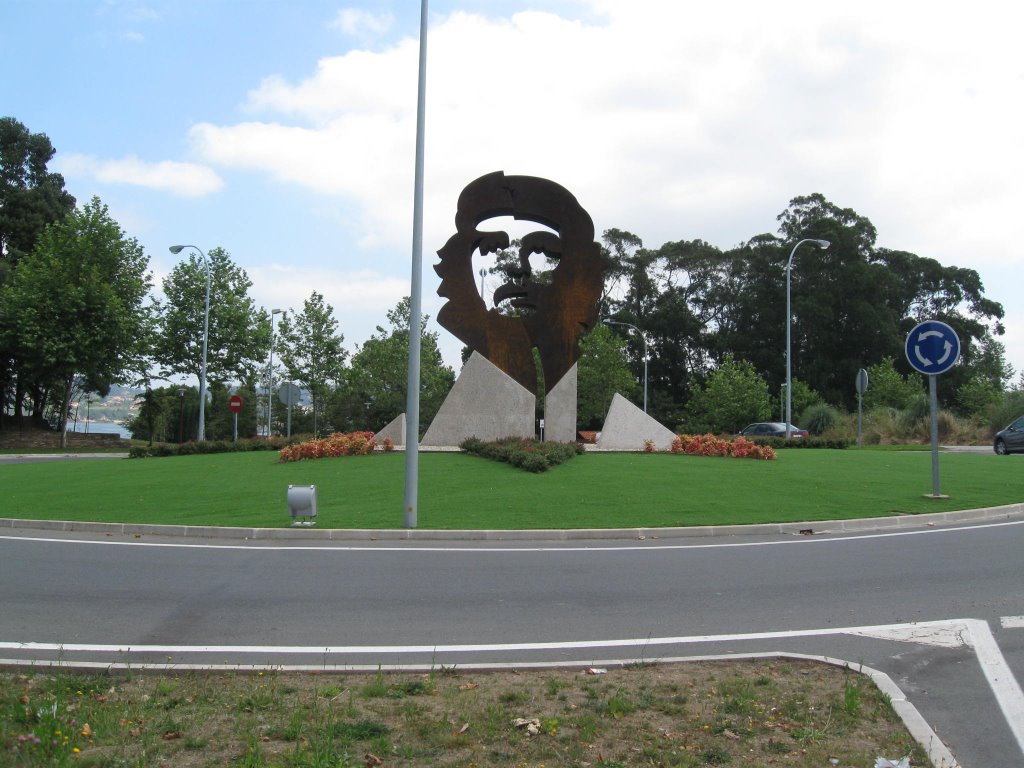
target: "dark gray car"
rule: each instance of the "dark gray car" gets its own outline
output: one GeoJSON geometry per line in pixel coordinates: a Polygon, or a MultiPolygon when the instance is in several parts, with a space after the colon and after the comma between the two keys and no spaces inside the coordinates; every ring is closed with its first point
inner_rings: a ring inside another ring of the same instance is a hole
{"type": "Polygon", "coordinates": [[[994,449],[997,454],[1002,455],[1006,455],[1015,452],[1024,452],[1024,416],[1021,416],[1005,428],[996,434],[994,441],[994,449]]]}

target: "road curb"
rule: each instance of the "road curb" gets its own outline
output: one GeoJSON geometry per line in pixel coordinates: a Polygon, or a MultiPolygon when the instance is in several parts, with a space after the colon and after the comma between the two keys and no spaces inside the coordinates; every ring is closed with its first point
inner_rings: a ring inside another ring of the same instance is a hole
{"type": "Polygon", "coordinates": [[[592,540],[649,540],[733,536],[815,535],[920,529],[962,523],[1009,520],[1024,516],[1024,502],[1006,505],[968,510],[887,517],[766,524],[706,526],[667,528],[488,530],[290,528],[266,528],[141,524],[0,518],[0,529],[25,529],[122,535],[251,540],[406,541],[567,541],[592,540]]]}

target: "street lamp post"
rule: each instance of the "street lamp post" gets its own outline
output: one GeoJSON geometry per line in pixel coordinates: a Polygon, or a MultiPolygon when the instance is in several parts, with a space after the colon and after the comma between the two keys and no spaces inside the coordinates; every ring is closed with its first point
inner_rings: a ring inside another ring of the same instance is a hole
{"type": "Polygon", "coordinates": [[[798,248],[805,243],[813,243],[823,250],[830,246],[830,241],[821,239],[802,239],[796,243],[790,254],[786,267],[786,384],[785,436],[788,440],[791,436],[791,420],[792,396],[791,373],[791,331],[792,323],[791,300],[791,274],[793,259],[798,248]]]}
{"type": "Polygon", "coordinates": [[[184,442],[183,423],[184,397],[185,390],[179,387],[178,392],[180,405],[179,412],[179,430],[178,434],[179,440],[178,439],[179,444],[184,442]]]}
{"type": "Polygon", "coordinates": [[[207,356],[209,321],[209,312],[211,277],[210,266],[206,255],[199,247],[192,245],[173,245],[169,249],[172,254],[179,254],[184,248],[192,248],[202,256],[206,277],[203,332],[202,345],[202,360],[200,372],[199,409],[197,435],[197,441],[205,441],[205,416],[207,356]]]}
{"type": "Polygon", "coordinates": [[[272,309],[271,314],[271,333],[270,352],[268,372],[268,390],[267,413],[267,434],[268,438],[272,436],[272,411],[273,389],[273,354],[274,332],[274,316],[284,312],[280,309],[272,309]]]}
{"type": "Polygon", "coordinates": [[[643,410],[647,414],[648,402],[648,351],[646,338],[644,333],[636,326],[629,323],[617,321],[605,320],[604,322],[609,325],[618,325],[628,327],[636,331],[640,336],[643,343],[644,355],[644,387],[643,410]]]}

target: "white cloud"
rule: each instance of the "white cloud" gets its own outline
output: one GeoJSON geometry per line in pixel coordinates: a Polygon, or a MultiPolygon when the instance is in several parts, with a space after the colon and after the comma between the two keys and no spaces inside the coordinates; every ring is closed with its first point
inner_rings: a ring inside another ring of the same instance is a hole
{"type": "Polygon", "coordinates": [[[58,157],[55,165],[62,174],[71,177],[88,177],[105,184],[124,184],[171,192],[182,197],[201,197],[221,189],[224,185],[222,179],[208,166],[172,161],[146,162],[132,155],[119,160],[103,160],[85,154],[63,154],[58,157]]]}
{"type": "MultiPolygon", "coordinates": [[[[1024,19],[1024,7],[999,5],[1000,22],[992,25],[987,1],[971,14],[940,0],[927,11],[871,0],[848,8],[796,0],[782,13],[777,5],[756,2],[666,3],[662,0],[592,0],[580,20],[534,10],[499,18],[461,12],[432,17],[428,54],[424,260],[424,299],[434,301],[433,253],[450,235],[458,193],[467,182],[489,171],[546,176],[568,187],[591,213],[599,232],[612,226],[633,231],[652,247],[669,240],[701,238],[724,248],[777,227],[775,218],[794,196],[816,192],[873,220],[881,244],[973,269],[1022,263],[1015,224],[1024,204],[1024,147],[1016,107],[1024,98],[1024,64],[1013,36],[1024,19]]],[[[247,95],[245,123],[197,123],[190,134],[194,155],[215,168],[250,170],[337,200],[354,235],[353,255],[367,263],[387,252],[407,258],[411,234],[418,41],[408,37],[388,47],[322,58],[306,78],[267,77],[247,95]]],[[[293,286],[299,303],[318,280],[329,280],[336,307],[351,302],[380,318],[408,289],[405,279],[361,284],[346,277],[302,274],[293,286]]],[[[342,12],[335,24],[349,34],[378,29],[369,17],[342,12]]],[[[987,294],[1011,308],[1006,286],[991,284],[987,294]]],[[[1011,328],[1007,346],[1019,366],[1022,346],[1011,328]]]]}
{"type": "MultiPolygon", "coordinates": [[[[599,225],[632,229],[654,246],[667,239],[702,237],[725,247],[775,226],[774,218],[792,196],[817,191],[873,219],[885,243],[955,262],[982,231],[994,233],[983,244],[999,259],[1019,259],[1005,235],[1007,223],[1024,202],[1019,180],[1024,164],[1013,106],[1021,101],[1024,67],[1015,55],[1010,24],[989,25],[980,11],[967,17],[940,2],[925,15],[874,1],[846,10],[797,1],[787,13],[764,3],[672,4],[650,0],[593,1],[590,24],[532,10],[500,19],[459,12],[437,19],[430,29],[427,97],[427,212],[434,239],[447,230],[460,186],[494,169],[549,176],[575,192],[599,225]],[[971,56],[949,55],[972,40],[971,56]]],[[[309,77],[298,82],[270,76],[248,96],[248,109],[276,119],[225,125],[200,124],[191,132],[197,156],[217,165],[252,169],[355,202],[364,214],[364,243],[402,245],[407,242],[415,118],[416,40],[407,39],[385,50],[324,58],[309,77]]],[[[374,26],[372,19],[348,8],[336,21],[346,31],[374,26]]]]}
{"type": "Polygon", "coordinates": [[[345,34],[350,36],[379,35],[386,33],[392,26],[394,19],[391,13],[374,14],[364,10],[355,8],[344,8],[338,12],[331,26],[340,30],[345,34]]]}

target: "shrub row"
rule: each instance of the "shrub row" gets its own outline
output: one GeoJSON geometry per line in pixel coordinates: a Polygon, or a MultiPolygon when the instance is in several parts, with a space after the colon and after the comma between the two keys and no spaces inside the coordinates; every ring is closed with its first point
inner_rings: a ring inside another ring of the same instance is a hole
{"type": "Polygon", "coordinates": [[[802,448],[807,449],[846,449],[856,444],[855,440],[844,438],[827,438],[815,437],[799,438],[787,440],[779,437],[769,437],[765,438],[756,438],[752,441],[756,444],[777,449],[781,448],[788,449],[802,448]]]}
{"type": "MultiPolygon", "coordinates": [[[[364,455],[374,452],[377,445],[373,432],[354,432],[350,433],[334,433],[323,439],[315,439],[284,447],[280,452],[280,462],[293,462],[308,459],[364,455]]],[[[385,439],[382,444],[385,451],[391,451],[394,447],[391,439],[385,439]]]]}
{"type": "Polygon", "coordinates": [[[758,459],[763,460],[772,460],[776,458],[776,454],[771,446],[757,444],[743,437],[739,437],[734,440],[722,439],[710,434],[704,435],[679,435],[674,439],[670,449],[671,453],[705,456],[758,459]]]}
{"type": "Polygon", "coordinates": [[[239,452],[262,451],[278,451],[300,439],[296,437],[278,437],[267,438],[251,438],[234,441],[217,440],[211,441],[195,441],[178,444],[170,443],[159,443],[151,445],[132,446],[129,450],[129,458],[141,458],[239,452]]]}
{"type": "Polygon", "coordinates": [[[538,473],[546,471],[551,467],[561,464],[584,451],[583,446],[577,443],[541,442],[531,439],[510,437],[491,442],[486,442],[471,436],[459,446],[465,452],[493,460],[505,462],[527,471],[538,473]]]}

